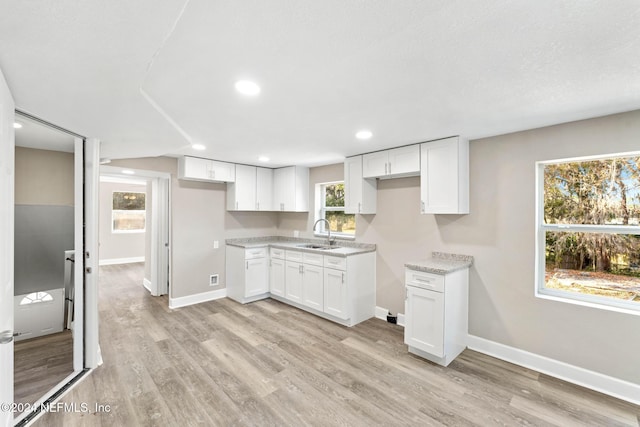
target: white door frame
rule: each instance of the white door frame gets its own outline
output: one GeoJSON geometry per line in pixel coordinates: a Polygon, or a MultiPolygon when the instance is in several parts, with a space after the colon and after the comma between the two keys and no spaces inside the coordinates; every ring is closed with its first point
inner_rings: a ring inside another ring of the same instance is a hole
{"type": "Polygon", "coordinates": [[[126,169],[134,174],[125,175],[121,171],[126,168],[105,165],[101,165],[100,170],[100,176],[132,179],[133,177],[150,181],[152,186],[151,253],[151,267],[151,275],[149,289],[150,293],[155,296],[164,295],[169,293],[171,277],[170,272],[170,217],[171,177],[170,173],[128,168],[126,169]]]}
{"type": "MultiPolygon", "coordinates": [[[[15,113],[14,101],[0,69],[0,233],[1,237],[0,242],[0,335],[0,379],[0,404],[13,403],[14,399],[13,389],[14,385],[13,371],[14,367],[14,349],[13,340],[14,318],[13,308],[14,296],[14,167],[15,143],[13,126],[15,113]]],[[[8,427],[13,425],[13,413],[12,408],[0,408],[0,427],[8,427]]]]}

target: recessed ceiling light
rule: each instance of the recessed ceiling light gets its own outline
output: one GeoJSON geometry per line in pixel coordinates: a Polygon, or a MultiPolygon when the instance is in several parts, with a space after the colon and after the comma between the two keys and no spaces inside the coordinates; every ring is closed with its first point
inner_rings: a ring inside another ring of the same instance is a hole
{"type": "Polygon", "coordinates": [[[14,129],[19,129],[23,127],[23,125],[17,122],[16,123],[15,121],[13,125],[14,129]]]}
{"type": "Polygon", "coordinates": [[[135,171],[127,169],[121,171],[122,174],[130,175],[134,175],[135,173],[135,171]]]}
{"type": "Polygon", "coordinates": [[[195,150],[202,151],[206,149],[206,146],[202,144],[194,144],[190,147],[195,150]]]}
{"type": "Polygon", "coordinates": [[[238,92],[244,95],[250,96],[254,96],[259,94],[261,90],[259,86],[255,82],[247,80],[240,80],[235,83],[235,87],[238,92]]]}
{"type": "Polygon", "coordinates": [[[265,156],[261,156],[257,159],[261,162],[269,162],[270,160],[270,158],[265,156]]]}
{"type": "Polygon", "coordinates": [[[367,130],[361,130],[357,132],[355,136],[359,139],[364,140],[370,139],[372,136],[373,135],[371,131],[367,130]]]}

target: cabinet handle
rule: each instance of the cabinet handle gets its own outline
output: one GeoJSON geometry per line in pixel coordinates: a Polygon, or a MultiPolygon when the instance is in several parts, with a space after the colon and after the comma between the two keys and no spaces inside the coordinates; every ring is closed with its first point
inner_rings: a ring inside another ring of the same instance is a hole
{"type": "Polygon", "coordinates": [[[249,263],[250,262],[246,261],[246,268],[248,271],[249,267],[249,263]]]}
{"type": "Polygon", "coordinates": [[[341,276],[342,280],[342,284],[346,283],[345,282],[344,272],[342,272],[341,276]]]}
{"type": "Polygon", "coordinates": [[[421,212],[424,213],[425,211],[425,202],[423,201],[421,201],[421,212]]]}
{"type": "Polygon", "coordinates": [[[387,175],[388,174],[387,169],[388,168],[387,165],[388,165],[385,161],[385,175],[387,175]]]}
{"type": "Polygon", "coordinates": [[[415,277],[414,278],[415,280],[419,282],[428,283],[433,283],[434,281],[434,279],[427,278],[415,277]]]}
{"type": "Polygon", "coordinates": [[[362,212],[361,211],[361,202],[358,202],[358,213],[362,212]]]}

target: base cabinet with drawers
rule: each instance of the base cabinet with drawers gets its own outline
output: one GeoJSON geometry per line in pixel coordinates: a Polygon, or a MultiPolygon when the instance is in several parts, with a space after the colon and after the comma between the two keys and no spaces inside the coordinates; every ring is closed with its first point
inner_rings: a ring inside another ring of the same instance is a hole
{"type": "Polygon", "coordinates": [[[242,303],[252,302],[264,298],[269,295],[269,263],[268,252],[266,247],[246,249],[227,245],[226,252],[226,265],[227,293],[228,297],[242,303]]]}
{"type": "Polygon", "coordinates": [[[466,348],[468,331],[468,269],[462,269],[443,275],[414,270],[406,268],[405,273],[406,296],[405,305],[405,342],[409,348],[409,352],[420,356],[440,365],[446,366],[466,348]]]}
{"type": "Polygon", "coordinates": [[[269,297],[344,325],[351,326],[373,317],[375,313],[376,272],[375,251],[344,256],[332,256],[321,253],[271,247],[245,248],[227,245],[227,281],[228,297],[242,303],[246,303],[269,297]]]}

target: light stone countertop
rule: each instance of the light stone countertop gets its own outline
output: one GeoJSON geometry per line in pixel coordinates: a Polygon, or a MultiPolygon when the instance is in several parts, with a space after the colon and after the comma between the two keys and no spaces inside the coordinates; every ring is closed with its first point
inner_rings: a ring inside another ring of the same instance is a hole
{"type": "Polygon", "coordinates": [[[433,252],[431,258],[419,261],[405,263],[405,267],[412,270],[444,275],[459,270],[470,267],[473,263],[473,257],[467,255],[451,254],[439,252],[433,252]]]}
{"type": "Polygon", "coordinates": [[[250,238],[227,239],[225,244],[245,248],[272,247],[326,255],[333,256],[343,257],[371,252],[376,252],[376,244],[366,244],[347,241],[336,240],[335,246],[338,248],[325,250],[299,247],[300,245],[309,244],[318,244],[322,245],[326,244],[326,239],[293,238],[278,236],[270,236],[266,237],[250,238]]]}

